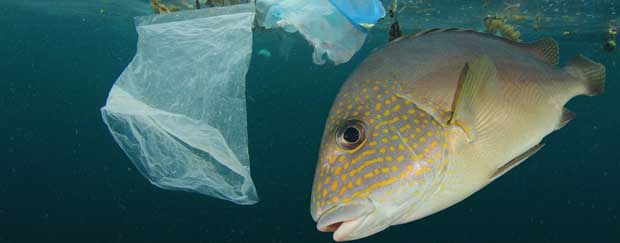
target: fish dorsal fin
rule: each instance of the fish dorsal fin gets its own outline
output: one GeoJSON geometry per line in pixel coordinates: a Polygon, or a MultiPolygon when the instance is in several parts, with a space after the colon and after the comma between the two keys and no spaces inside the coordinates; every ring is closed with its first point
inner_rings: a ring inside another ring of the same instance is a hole
{"type": "Polygon", "coordinates": [[[538,144],[513,159],[499,168],[491,175],[490,180],[494,180],[504,174],[511,169],[515,167],[534,154],[540,150],[546,144],[538,144]]]}
{"type": "Polygon", "coordinates": [[[489,33],[484,33],[469,29],[453,28],[442,29],[438,28],[434,28],[416,33],[410,36],[411,39],[419,37],[425,35],[433,33],[452,32],[459,32],[475,34],[476,35],[487,38],[491,38],[499,40],[506,42],[510,44],[519,46],[525,49],[545,62],[551,65],[557,65],[559,62],[559,47],[556,41],[552,38],[545,38],[532,43],[523,44],[506,38],[489,33]]]}
{"type": "Polygon", "coordinates": [[[522,46],[533,54],[541,59],[547,63],[551,65],[557,65],[559,61],[559,48],[557,42],[552,38],[545,38],[535,42],[527,44],[522,44],[522,46]]]}
{"type": "Polygon", "coordinates": [[[494,102],[494,95],[500,94],[496,91],[499,84],[496,77],[497,71],[493,61],[487,56],[482,56],[472,62],[466,63],[461,72],[453,101],[452,108],[453,114],[448,124],[460,127],[465,133],[469,142],[476,140],[479,130],[484,128],[485,123],[481,121],[481,117],[487,117],[488,113],[492,110],[491,106],[494,102]]]}

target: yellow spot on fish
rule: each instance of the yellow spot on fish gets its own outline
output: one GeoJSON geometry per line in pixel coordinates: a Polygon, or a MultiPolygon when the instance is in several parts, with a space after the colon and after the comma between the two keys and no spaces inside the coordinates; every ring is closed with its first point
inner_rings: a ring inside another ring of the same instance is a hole
{"type": "Polygon", "coordinates": [[[385,110],[383,113],[384,116],[389,116],[390,115],[390,111],[389,110],[385,110]]]}
{"type": "Polygon", "coordinates": [[[371,165],[379,162],[383,162],[384,160],[383,158],[379,157],[380,158],[375,158],[367,161],[365,162],[361,165],[353,170],[349,173],[351,177],[355,176],[356,174],[360,172],[367,167],[371,165]]]}
{"type": "Polygon", "coordinates": [[[357,178],[355,182],[356,185],[359,186],[362,184],[362,179],[361,178],[357,178]]]}
{"type": "Polygon", "coordinates": [[[339,198],[336,196],[332,198],[332,200],[334,203],[338,203],[339,202],[339,198]]]}
{"type": "Polygon", "coordinates": [[[327,189],[323,189],[322,193],[322,197],[326,197],[327,193],[327,189]]]}
{"type": "Polygon", "coordinates": [[[376,153],[376,150],[372,149],[368,149],[363,152],[358,156],[352,159],[352,163],[353,165],[356,164],[360,160],[365,157],[372,154],[376,153]]]}
{"type": "Polygon", "coordinates": [[[369,146],[375,146],[379,143],[377,141],[373,141],[369,143],[369,146]]]}
{"type": "Polygon", "coordinates": [[[381,169],[382,173],[389,173],[390,171],[391,170],[387,167],[385,167],[381,169]]]}
{"type": "Polygon", "coordinates": [[[396,104],[392,109],[393,112],[396,112],[400,110],[400,104],[396,104]]]}
{"type": "Polygon", "coordinates": [[[396,159],[397,162],[401,162],[404,161],[405,158],[404,155],[399,155],[396,159]]]}
{"type": "Polygon", "coordinates": [[[341,177],[341,180],[344,181],[346,180],[347,176],[346,172],[345,174],[344,172],[341,177]]]}
{"type": "Polygon", "coordinates": [[[412,121],[416,124],[420,124],[420,120],[419,119],[415,119],[412,121]]]}
{"type": "Polygon", "coordinates": [[[398,180],[398,178],[396,177],[391,177],[391,178],[381,181],[375,183],[371,185],[365,189],[361,192],[357,192],[353,194],[354,198],[355,196],[359,196],[361,198],[365,198],[369,192],[370,192],[376,189],[376,188],[386,186],[392,184],[398,180]]]}
{"type": "Polygon", "coordinates": [[[350,165],[349,162],[346,162],[343,167],[344,167],[345,171],[350,165]]]}
{"type": "Polygon", "coordinates": [[[382,107],[382,103],[377,103],[375,106],[375,110],[378,111],[380,111],[382,107]]]}
{"type": "Polygon", "coordinates": [[[392,161],[393,161],[393,157],[391,156],[387,156],[386,155],[385,160],[389,162],[392,161]]]}
{"type": "Polygon", "coordinates": [[[384,143],[387,143],[388,141],[388,139],[384,137],[384,139],[383,137],[381,141],[384,143]]]}
{"type": "Polygon", "coordinates": [[[385,147],[383,147],[379,149],[380,154],[381,153],[385,153],[386,151],[385,147]]]}
{"type": "Polygon", "coordinates": [[[342,168],[338,166],[339,167],[336,167],[334,174],[336,176],[338,176],[340,173],[342,169],[342,168]]]}
{"type": "Polygon", "coordinates": [[[350,182],[348,182],[347,187],[348,189],[352,189],[353,188],[353,184],[350,180],[350,182]]]}
{"type": "Polygon", "coordinates": [[[368,179],[373,177],[375,175],[371,172],[364,174],[364,179],[368,179]]]}
{"type": "Polygon", "coordinates": [[[410,109],[406,112],[410,114],[415,114],[415,109],[410,109]]]}
{"type": "Polygon", "coordinates": [[[325,178],[324,183],[325,184],[327,184],[325,185],[329,184],[331,178],[329,176],[325,178]]]}
{"type": "Polygon", "coordinates": [[[346,192],[347,188],[346,187],[342,187],[339,193],[339,195],[342,195],[346,192]]]}
{"type": "Polygon", "coordinates": [[[338,180],[334,180],[331,186],[331,190],[334,191],[336,191],[338,187],[338,180]]]}
{"type": "Polygon", "coordinates": [[[346,158],[347,157],[343,155],[339,157],[338,162],[340,162],[340,163],[344,161],[346,158]]]}

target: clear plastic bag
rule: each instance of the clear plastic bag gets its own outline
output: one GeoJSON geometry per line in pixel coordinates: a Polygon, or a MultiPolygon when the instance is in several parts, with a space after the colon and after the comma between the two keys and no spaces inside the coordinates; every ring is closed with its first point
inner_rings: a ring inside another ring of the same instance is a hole
{"type": "Polygon", "coordinates": [[[116,141],[143,175],[160,188],[196,192],[231,201],[238,204],[252,204],[259,201],[250,174],[250,166],[248,149],[245,92],[245,78],[250,60],[252,44],[252,25],[255,13],[253,3],[226,7],[205,9],[136,18],[136,28],[139,35],[137,53],[132,61],[114,84],[106,104],[101,110],[103,118],[116,141]]]}

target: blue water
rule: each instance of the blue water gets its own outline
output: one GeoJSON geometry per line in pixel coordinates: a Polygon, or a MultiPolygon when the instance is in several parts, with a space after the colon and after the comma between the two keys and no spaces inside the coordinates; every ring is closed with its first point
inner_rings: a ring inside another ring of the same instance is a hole
{"type": "MultiPolygon", "coordinates": [[[[347,64],[319,66],[312,64],[311,49],[300,36],[283,34],[277,31],[255,31],[252,62],[247,78],[248,124],[252,175],[262,201],[255,206],[241,206],[195,194],[162,190],[151,185],[134,167],[114,141],[101,119],[99,108],[104,104],[111,86],[134,55],[137,38],[131,16],[150,13],[144,2],[113,4],[103,1],[81,1],[80,5],[70,1],[29,1],[7,0],[0,3],[0,211],[0,242],[332,242],[330,234],[317,232],[309,212],[310,191],[322,131],[331,103],[347,76],[371,50],[387,41],[387,30],[380,26],[372,30],[364,48],[347,64]],[[257,54],[259,49],[268,49],[273,55],[268,58],[257,54]]],[[[620,242],[620,130],[619,71],[620,51],[606,52],[601,48],[602,38],[609,22],[618,21],[613,1],[539,1],[546,4],[545,11],[553,12],[558,5],[559,20],[545,25],[539,33],[524,25],[523,40],[533,40],[542,36],[554,36],[560,44],[562,63],[580,52],[607,66],[607,90],[603,97],[576,97],[567,107],[577,113],[577,119],[545,139],[545,148],[521,165],[461,203],[424,219],[390,229],[358,242],[620,242]]],[[[409,33],[432,25],[458,27],[480,28],[480,19],[455,16],[460,11],[482,12],[480,1],[471,1],[471,7],[437,6],[442,12],[420,10],[402,18],[403,29],[409,33]],[[432,22],[443,18],[446,22],[432,22]]],[[[431,5],[429,0],[415,3],[431,5]]]]}

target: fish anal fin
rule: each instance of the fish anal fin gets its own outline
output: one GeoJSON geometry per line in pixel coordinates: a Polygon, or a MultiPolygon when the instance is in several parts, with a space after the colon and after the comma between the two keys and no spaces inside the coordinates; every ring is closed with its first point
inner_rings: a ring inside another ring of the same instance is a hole
{"type": "Polygon", "coordinates": [[[483,56],[465,65],[461,72],[454,97],[452,107],[453,114],[448,123],[461,128],[465,133],[469,142],[476,140],[479,129],[483,129],[477,121],[481,114],[488,112],[489,104],[493,103],[493,96],[497,95],[495,91],[497,82],[496,76],[497,70],[491,59],[487,56],[483,56]]]}
{"type": "Polygon", "coordinates": [[[496,179],[521,163],[544,147],[545,144],[538,144],[511,160],[507,163],[500,167],[491,175],[490,179],[491,181],[496,179]]]}
{"type": "Polygon", "coordinates": [[[576,114],[573,112],[565,108],[564,108],[558,124],[556,128],[556,129],[560,129],[562,128],[572,120],[576,117],[576,114]]]}
{"type": "Polygon", "coordinates": [[[533,54],[540,58],[545,62],[551,65],[557,65],[559,62],[559,48],[557,42],[552,38],[545,38],[535,42],[527,44],[522,45],[527,49],[533,54]]]}
{"type": "Polygon", "coordinates": [[[601,64],[593,61],[581,55],[576,56],[576,57],[569,61],[565,69],[570,75],[576,78],[581,82],[585,89],[584,94],[590,96],[599,95],[604,93],[605,87],[605,80],[606,76],[605,72],[605,67],[601,64]]]}

